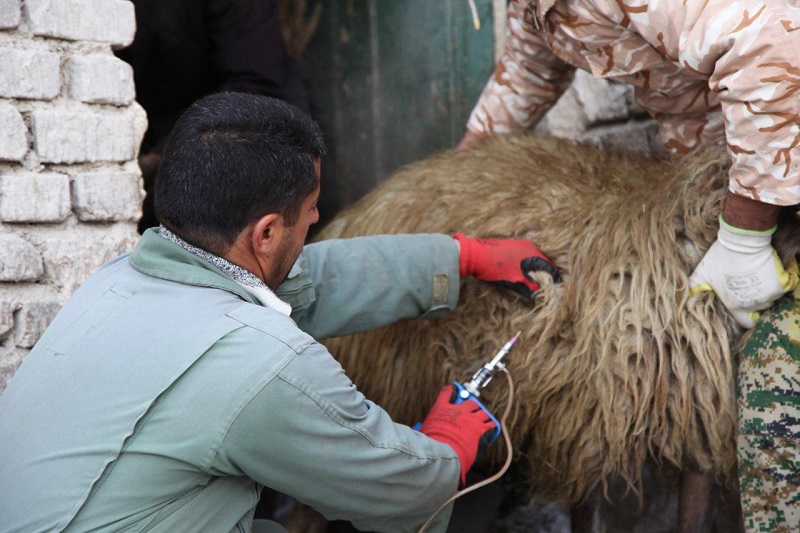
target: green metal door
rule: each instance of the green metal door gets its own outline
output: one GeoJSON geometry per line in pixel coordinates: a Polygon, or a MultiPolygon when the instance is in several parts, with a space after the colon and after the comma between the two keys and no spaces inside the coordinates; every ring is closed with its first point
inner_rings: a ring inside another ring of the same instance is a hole
{"type": "Polygon", "coordinates": [[[319,24],[300,62],[309,78],[315,117],[325,132],[330,154],[324,163],[323,208],[328,214],[358,199],[400,166],[454,146],[462,136],[469,113],[493,68],[494,44],[492,12],[492,0],[475,0],[482,28],[476,32],[468,0],[318,0],[309,7],[321,6],[319,24]]]}

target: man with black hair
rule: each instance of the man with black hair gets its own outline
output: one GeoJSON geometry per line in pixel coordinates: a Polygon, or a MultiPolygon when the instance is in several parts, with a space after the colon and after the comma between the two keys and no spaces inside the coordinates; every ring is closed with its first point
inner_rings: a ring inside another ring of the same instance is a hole
{"type": "MultiPolygon", "coordinates": [[[[162,227],[146,231],[133,253],[108,262],[72,296],[18,370],[0,401],[0,517],[9,530],[249,531],[262,486],[291,495],[333,519],[344,519],[369,530],[410,530],[426,520],[455,491],[476,458],[482,438],[495,426],[472,400],[453,406],[449,386],[443,389],[419,432],[398,424],[357,390],[340,366],[314,338],[353,334],[403,319],[442,314],[457,305],[460,275],[471,275],[530,294],[540,288],[522,272],[537,268],[558,274],[531,241],[480,240],[442,235],[376,236],[303,245],[309,226],[317,221],[320,162],[326,150],[318,126],[299,110],[274,98],[223,92],[198,101],[178,121],[164,152],[156,204],[162,227]]],[[[444,529],[449,515],[444,511],[433,529],[444,529]]]]}
{"type": "Polygon", "coordinates": [[[143,200],[139,232],[159,225],[153,205],[158,167],[169,133],[183,112],[195,101],[209,94],[221,91],[232,91],[263,95],[278,98],[310,112],[311,106],[307,88],[298,67],[288,55],[281,33],[279,2],[274,0],[132,0],[135,8],[136,32],[134,40],[129,47],[114,53],[132,66],[137,100],[147,112],[148,127],[143,140],[139,159],[146,194],[143,200]]]}

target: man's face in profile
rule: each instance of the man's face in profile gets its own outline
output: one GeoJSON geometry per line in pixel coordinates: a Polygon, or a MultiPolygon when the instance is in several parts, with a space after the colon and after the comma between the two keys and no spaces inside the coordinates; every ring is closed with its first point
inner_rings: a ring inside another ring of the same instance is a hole
{"type": "Polygon", "coordinates": [[[321,163],[320,159],[315,159],[314,167],[318,182],[317,187],[306,198],[300,206],[297,219],[293,225],[285,226],[279,246],[277,255],[280,259],[280,265],[277,273],[278,285],[283,282],[302,251],[310,226],[319,221],[319,213],[317,205],[320,195],[321,163]]]}

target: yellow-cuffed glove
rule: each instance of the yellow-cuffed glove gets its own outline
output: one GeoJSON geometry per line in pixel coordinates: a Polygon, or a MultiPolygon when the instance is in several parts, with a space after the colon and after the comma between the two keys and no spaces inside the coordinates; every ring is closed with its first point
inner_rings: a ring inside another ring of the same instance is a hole
{"type": "Polygon", "coordinates": [[[690,292],[694,294],[705,291],[714,291],[742,328],[752,328],[758,318],[760,311],[770,307],[773,302],[798,285],[798,266],[794,258],[785,269],[771,243],[776,227],[766,231],[753,231],[736,228],[725,223],[720,216],[720,227],[718,236],[689,279],[690,292]]]}

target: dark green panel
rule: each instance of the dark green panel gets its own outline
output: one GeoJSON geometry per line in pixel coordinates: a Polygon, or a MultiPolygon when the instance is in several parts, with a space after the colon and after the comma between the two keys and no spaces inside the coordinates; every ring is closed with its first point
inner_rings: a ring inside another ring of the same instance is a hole
{"type": "Polygon", "coordinates": [[[370,125],[373,121],[372,110],[369,104],[373,92],[370,55],[370,20],[367,0],[331,1],[322,1],[323,8],[320,26],[303,58],[303,64],[311,83],[311,93],[316,117],[325,133],[329,148],[329,155],[324,164],[325,169],[323,186],[326,205],[330,199],[334,208],[349,204],[362,194],[358,184],[374,175],[373,140],[370,125]]]}
{"type": "Polygon", "coordinates": [[[379,153],[378,180],[393,169],[425,152],[443,148],[452,144],[449,122],[451,112],[451,79],[453,16],[451,2],[428,2],[424,0],[410,0],[402,2],[378,2],[378,26],[382,29],[375,47],[379,59],[378,90],[373,98],[378,101],[379,108],[376,113],[381,133],[381,146],[386,151],[379,153]]]}
{"type": "Polygon", "coordinates": [[[474,29],[467,0],[316,0],[323,5],[322,21],[303,58],[303,66],[308,75],[317,118],[326,134],[331,152],[325,163],[323,204],[341,208],[359,198],[401,165],[454,146],[462,134],[467,117],[493,67],[492,0],[476,0],[482,23],[480,32],[474,29]]]}
{"type": "Polygon", "coordinates": [[[302,67],[309,84],[308,88],[312,103],[312,114],[325,133],[329,152],[323,164],[323,172],[322,191],[319,202],[320,215],[323,223],[330,219],[342,203],[339,199],[338,185],[335,184],[337,161],[335,145],[335,137],[332,133],[335,122],[335,107],[334,93],[330,89],[332,85],[327,77],[333,60],[332,35],[336,22],[328,5],[323,5],[321,21],[308,48],[314,52],[306,52],[302,59],[302,67]]]}
{"type": "Polygon", "coordinates": [[[494,68],[494,46],[492,0],[475,0],[481,22],[481,29],[476,32],[472,23],[472,17],[465,2],[456,3],[459,9],[458,18],[461,22],[454,27],[453,39],[454,45],[452,62],[454,81],[454,89],[452,102],[453,112],[451,123],[454,127],[452,134],[455,143],[460,140],[465,130],[466,122],[486,83],[494,68]]]}
{"type": "Polygon", "coordinates": [[[462,134],[467,116],[491,70],[493,48],[490,1],[477,2],[482,20],[481,31],[475,30],[467,1],[431,2],[423,0],[410,0],[401,2],[378,2],[378,26],[383,30],[377,43],[379,61],[378,98],[381,104],[378,116],[382,137],[381,147],[386,148],[379,156],[378,179],[382,179],[401,165],[454,146],[462,134]],[[472,52],[480,50],[480,54],[467,55],[470,48],[472,52]],[[467,101],[466,95],[474,94],[474,99],[467,101]]]}

